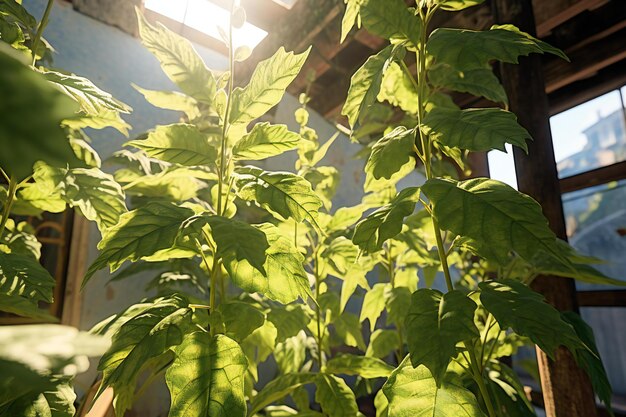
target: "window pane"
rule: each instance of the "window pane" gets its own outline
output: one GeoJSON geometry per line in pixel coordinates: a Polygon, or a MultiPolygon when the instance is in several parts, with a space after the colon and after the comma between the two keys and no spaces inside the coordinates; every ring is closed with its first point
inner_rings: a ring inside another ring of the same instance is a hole
{"type": "Polygon", "coordinates": [[[620,91],[616,90],[554,116],[550,119],[556,159],[560,178],[566,177],[597,168],[609,165],[626,159],[626,135],[625,118],[620,97],[620,91]]]}

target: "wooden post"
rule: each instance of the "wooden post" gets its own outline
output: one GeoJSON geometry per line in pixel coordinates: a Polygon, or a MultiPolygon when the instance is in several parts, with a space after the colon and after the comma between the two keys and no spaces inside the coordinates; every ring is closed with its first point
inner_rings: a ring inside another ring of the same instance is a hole
{"type": "MultiPolygon", "coordinates": [[[[549,121],[549,112],[542,66],[541,55],[534,54],[529,57],[521,57],[519,65],[502,64],[500,69],[504,86],[509,96],[511,110],[517,114],[520,124],[526,128],[534,139],[529,145],[528,155],[518,148],[513,149],[519,190],[530,195],[540,203],[553,231],[562,239],[566,239],[566,232],[560,191],[549,121]]],[[[546,413],[548,417],[597,417],[597,412],[594,394],[588,377],[577,365],[570,352],[561,347],[556,354],[556,360],[552,361],[538,348],[537,353],[546,413]]],[[[532,35],[536,34],[535,23],[531,0],[491,0],[495,21],[499,23],[511,23],[532,35]]],[[[533,284],[533,288],[541,293],[558,309],[564,311],[577,311],[576,292],[573,280],[549,276],[539,276],[533,284]]]]}

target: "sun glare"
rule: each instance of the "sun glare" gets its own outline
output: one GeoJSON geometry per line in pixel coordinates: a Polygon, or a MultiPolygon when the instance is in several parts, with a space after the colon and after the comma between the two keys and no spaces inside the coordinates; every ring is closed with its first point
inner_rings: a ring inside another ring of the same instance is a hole
{"type": "MultiPolygon", "coordinates": [[[[209,0],[145,0],[145,6],[146,8],[176,21],[183,23],[187,26],[202,32],[216,39],[221,39],[220,33],[218,27],[225,29],[228,27],[229,15],[229,11],[213,3],[209,0]]],[[[267,32],[255,26],[247,21],[242,28],[233,30],[233,41],[234,47],[247,46],[253,49],[267,36],[267,32]]]]}

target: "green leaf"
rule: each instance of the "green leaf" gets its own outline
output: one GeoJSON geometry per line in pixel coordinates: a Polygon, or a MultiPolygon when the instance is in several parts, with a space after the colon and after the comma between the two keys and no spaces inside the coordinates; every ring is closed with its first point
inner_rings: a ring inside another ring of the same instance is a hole
{"type": "Polygon", "coordinates": [[[133,110],[129,106],[114,98],[111,94],[100,89],[88,79],[72,74],[63,74],[58,72],[45,70],[42,75],[60,90],[79,104],[82,111],[88,115],[97,115],[105,110],[109,110],[126,113],[130,113],[133,110]]]}
{"type": "Polygon", "coordinates": [[[439,387],[451,360],[457,356],[456,345],[463,341],[476,338],[480,335],[474,323],[474,313],[477,307],[473,301],[460,291],[454,290],[443,294],[439,291],[430,289],[419,289],[412,294],[411,305],[405,320],[407,339],[411,362],[414,367],[424,365],[430,370],[439,387]]]}
{"type": "Polygon", "coordinates": [[[249,303],[233,300],[223,302],[219,305],[218,309],[224,324],[226,336],[240,343],[255,330],[263,325],[265,321],[265,315],[258,309],[249,303]]]}
{"type": "Polygon", "coordinates": [[[273,306],[267,315],[267,320],[273,323],[277,330],[276,342],[283,342],[287,339],[296,335],[310,323],[311,318],[301,305],[290,304],[285,306],[273,306]]]}
{"type": "Polygon", "coordinates": [[[376,417],[388,417],[388,407],[389,403],[381,388],[377,393],[374,399],[374,404],[376,411],[376,417]]]}
{"type": "Polygon", "coordinates": [[[532,53],[549,53],[568,60],[562,51],[521,31],[513,25],[493,25],[489,31],[476,31],[461,29],[440,28],[432,32],[427,43],[427,51],[434,56],[438,63],[446,63],[459,70],[468,70],[478,68],[487,68],[489,63],[494,60],[514,64],[518,63],[519,56],[526,56],[532,53]]]}
{"type": "Polygon", "coordinates": [[[206,417],[246,417],[246,403],[244,393],[244,378],[247,366],[247,360],[241,348],[236,342],[224,335],[218,335],[211,337],[207,332],[195,332],[185,336],[183,342],[175,350],[176,358],[166,373],[166,380],[171,396],[170,417],[185,417],[189,416],[206,417]]]}
{"type": "Polygon", "coordinates": [[[156,107],[169,110],[179,111],[185,113],[190,121],[200,117],[200,112],[198,108],[198,102],[193,98],[179,92],[173,91],[157,91],[144,89],[136,85],[132,84],[133,88],[143,95],[146,100],[151,104],[156,107]]]}
{"type": "Polygon", "coordinates": [[[342,340],[345,345],[354,347],[364,351],[366,348],[359,319],[357,315],[344,311],[340,316],[333,320],[333,324],[338,337],[342,340]]]}
{"type": "Polygon", "coordinates": [[[533,291],[525,285],[519,282],[511,280],[505,280],[501,282],[492,281],[479,283],[479,287],[481,291],[480,300],[483,305],[496,319],[503,329],[510,327],[518,334],[529,338],[550,357],[554,358],[556,349],[562,345],[574,353],[579,349],[588,349],[579,338],[572,326],[563,320],[559,312],[552,306],[544,301],[543,296],[533,291]]]}
{"type": "Polygon", "coordinates": [[[316,379],[315,383],[317,388],[315,395],[315,399],[320,405],[324,414],[333,417],[355,417],[359,411],[354,394],[350,388],[343,379],[327,374],[319,374],[316,379]]]}
{"type": "Polygon", "coordinates": [[[402,0],[362,0],[360,8],[360,15],[363,26],[370,32],[386,39],[390,40],[392,44],[405,43],[410,47],[414,49],[418,49],[421,42],[419,37],[421,32],[422,23],[420,17],[411,11],[402,0]]]}
{"type": "Polygon", "coordinates": [[[96,115],[91,115],[76,117],[77,118],[63,120],[63,125],[73,129],[80,129],[84,128],[101,129],[111,127],[117,130],[125,136],[128,137],[129,131],[131,127],[127,122],[123,120],[118,111],[103,110],[96,115]]]}
{"type": "MultiPolygon", "coordinates": [[[[443,229],[472,240],[471,245],[472,250],[482,257],[494,260],[504,265],[508,263],[510,251],[514,251],[525,259],[532,259],[535,254],[541,250],[562,259],[557,243],[556,237],[550,229],[539,204],[533,199],[498,181],[482,178],[458,182],[441,179],[431,179],[421,188],[433,205],[433,214],[443,229]]],[[[562,260],[567,264],[567,259],[562,260]]]]}
{"type": "Polygon", "coordinates": [[[433,3],[438,5],[442,10],[453,11],[457,11],[477,5],[482,4],[485,0],[434,0],[433,3]]]}
{"type": "Polygon", "coordinates": [[[396,106],[409,113],[417,116],[418,102],[418,96],[415,84],[408,74],[402,68],[398,63],[392,62],[385,70],[380,91],[377,97],[378,101],[388,101],[391,105],[396,106]]]}
{"type": "Polygon", "coordinates": [[[99,362],[98,369],[103,372],[103,379],[98,395],[107,387],[112,387],[114,391],[114,406],[117,415],[121,415],[132,406],[137,379],[141,372],[158,357],[169,352],[171,348],[181,344],[186,330],[191,327],[191,311],[186,300],[175,295],[174,297],[157,301],[149,308],[125,322],[113,336],[112,345],[99,362]]]}
{"type": "Polygon", "coordinates": [[[424,132],[443,145],[474,151],[487,151],[497,149],[506,152],[504,143],[511,143],[527,152],[526,139],[531,139],[530,134],[518,124],[516,116],[512,113],[505,110],[495,108],[458,110],[436,107],[426,115],[423,125],[424,132]]]}
{"type": "Polygon", "coordinates": [[[308,56],[310,49],[301,54],[287,53],[282,46],[272,57],[259,63],[254,70],[249,84],[242,89],[238,87],[233,91],[232,100],[233,106],[231,110],[229,120],[231,124],[247,124],[263,115],[273,107],[280,102],[287,88],[299,73],[308,56]]]}
{"type": "Polygon", "coordinates": [[[378,179],[382,178],[391,179],[393,175],[400,171],[407,165],[415,166],[415,143],[415,129],[408,130],[402,126],[395,129],[376,142],[372,148],[372,151],[367,161],[365,168],[366,175],[378,179]]]}
{"type": "Polygon", "coordinates": [[[317,375],[314,373],[296,373],[294,374],[289,374],[277,377],[267,384],[256,396],[252,398],[249,414],[251,417],[269,405],[287,396],[297,388],[315,381],[317,375]]]}
{"type": "Polygon", "coordinates": [[[360,315],[360,321],[369,320],[370,330],[373,332],[376,326],[377,319],[378,319],[384,310],[386,302],[384,295],[387,284],[383,283],[378,283],[373,286],[371,290],[367,292],[364,298],[360,315]]]}
{"type": "Polygon", "coordinates": [[[53,292],[56,282],[49,272],[40,265],[38,261],[31,256],[4,253],[0,252],[0,311],[8,312],[23,316],[37,319],[50,320],[51,316],[46,311],[39,308],[39,302],[51,303],[53,299],[53,292]]]}
{"type": "Polygon", "coordinates": [[[526,397],[524,387],[513,370],[503,363],[499,361],[490,361],[488,365],[488,371],[487,373],[489,380],[488,388],[491,393],[494,407],[500,413],[507,416],[516,417],[537,417],[533,406],[526,397]]]}
{"type": "Polygon", "coordinates": [[[81,168],[69,169],[55,168],[37,163],[34,176],[37,182],[41,182],[44,186],[60,191],[62,199],[73,207],[77,207],[87,219],[96,222],[101,232],[117,224],[123,214],[127,212],[124,193],[121,187],[110,174],[105,173],[97,168],[85,169],[81,168]]]}
{"type": "Polygon", "coordinates": [[[37,25],[37,20],[23,7],[21,3],[14,0],[7,0],[0,3],[0,15],[7,15],[12,17],[19,22],[29,29],[35,29],[37,25]]]}
{"type": "Polygon", "coordinates": [[[420,189],[417,187],[410,187],[403,190],[388,204],[375,211],[357,224],[355,230],[352,240],[363,251],[367,253],[375,252],[381,249],[384,242],[389,239],[392,238],[401,232],[404,218],[412,214],[420,195],[420,189]]]}
{"type": "Polygon", "coordinates": [[[235,169],[237,195],[242,199],[248,201],[254,201],[269,211],[277,214],[284,219],[292,217],[299,222],[306,220],[315,226],[317,225],[317,212],[322,205],[322,201],[313,191],[310,184],[304,179],[298,175],[286,172],[270,172],[251,166],[247,166],[235,169]]]}
{"type": "Polygon", "coordinates": [[[408,356],[391,375],[382,389],[389,402],[388,416],[399,417],[452,417],[485,417],[479,406],[476,398],[473,393],[454,381],[445,378],[441,386],[437,385],[429,370],[424,365],[413,369],[408,356]]]}
{"type": "Polygon", "coordinates": [[[342,21],[341,34],[340,43],[343,43],[359,17],[360,0],[345,0],[346,4],[346,9],[342,21]]]}
{"type": "Polygon", "coordinates": [[[21,181],[32,173],[35,162],[42,161],[54,166],[66,166],[68,162],[73,164],[78,162],[60,122],[75,116],[78,109],[76,103],[53,86],[40,74],[32,70],[13,56],[14,52],[9,46],[0,49],[0,97],[4,98],[0,103],[0,165],[7,174],[21,181]]]}
{"type": "Polygon", "coordinates": [[[348,354],[340,354],[327,362],[325,372],[335,374],[356,375],[365,378],[375,378],[388,377],[393,369],[394,368],[378,358],[348,354]]]}
{"type": "Polygon", "coordinates": [[[208,136],[200,131],[195,125],[180,123],[164,126],[158,126],[153,130],[149,132],[146,140],[134,140],[125,144],[142,150],[149,156],[167,162],[186,166],[215,165],[218,155],[217,149],[209,144],[208,136]]]}
{"type": "Polygon", "coordinates": [[[387,323],[394,324],[398,327],[404,326],[405,320],[411,306],[411,291],[405,287],[401,287],[391,288],[389,285],[386,289],[385,294],[387,314],[387,323]]]}
{"type": "Polygon", "coordinates": [[[384,358],[397,348],[399,341],[399,336],[396,331],[387,329],[376,329],[371,335],[369,344],[366,351],[366,357],[384,358]]]}
{"type": "Polygon", "coordinates": [[[560,314],[564,320],[573,327],[577,335],[588,349],[578,349],[573,352],[575,358],[580,367],[585,370],[589,377],[595,393],[604,404],[610,412],[611,411],[612,397],[612,388],[605,368],[603,364],[597,347],[593,330],[581,317],[580,315],[573,312],[564,312],[560,314]]]}
{"type": "Polygon", "coordinates": [[[301,139],[300,135],[289,131],[287,125],[272,125],[266,122],[255,124],[250,133],[246,135],[238,142],[233,146],[233,158],[241,160],[258,160],[278,155],[286,151],[293,149],[297,146],[301,139]]]}
{"type": "Polygon", "coordinates": [[[362,122],[372,106],[376,104],[378,94],[379,94],[383,77],[383,69],[392,55],[393,50],[393,46],[388,46],[375,55],[369,57],[365,63],[353,74],[347,97],[341,113],[348,117],[349,123],[353,130],[358,122],[362,122]]]}
{"type": "Polygon", "coordinates": [[[74,152],[79,159],[84,162],[87,166],[95,168],[101,168],[101,161],[100,157],[96,151],[89,144],[87,140],[87,136],[81,131],[75,131],[69,139],[70,140],[70,144],[74,152]]]}
{"type": "Polygon", "coordinates": [[[483,97],[496,103],[508,104],[508,99],[503,87],[491,68],[475,68],[467,70],[459,70],[445,63],[441,63],[431,67],[428,71],[428,79],[434,87],[445,88],[455,91],[468,93],[479,97],[483,97]]]}
{"type": "Polygon", "coordinates": [[[74,405],[76,398],[76,394],[72,386],[66,382],[56,386],[54,390],[47,391],[39,395],[34,402],[25,409],[21,415],[25,417],[74,417],[76,411],[74,405]]]}
{"type": "Polygon", "coordinates": [[[164,72],[185,94],[203,103],[211,104],[216,91],[216,83],[212,73],[206,66],[189,41],[185,38],[171,31],[160,23],[155,26],[150,25],[143,15],[138,11],[139,33],[142,43],[159,61],[164,72]]]}
{"type": "Polygon", "coordinates": [[[162,250],[172,247],[177,236],[182,223],[195,213],[190,209],[163,202],[151,201],[144,206],[124,214],[120,218],[119,223],[105,232],[98,246],[100,254],[89,268],[83,282],[83,286],[92,277],[95,272],[109,265],[112,273],[116,270],[126,261],[135,261],[143,257],[148,257],[162,250]]]}

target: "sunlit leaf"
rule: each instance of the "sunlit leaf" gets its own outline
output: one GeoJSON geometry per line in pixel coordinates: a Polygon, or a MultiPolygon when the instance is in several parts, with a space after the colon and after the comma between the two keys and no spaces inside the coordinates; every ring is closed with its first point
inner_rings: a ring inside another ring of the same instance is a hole
{"type": "Polygon", "coordinates": [[[133,86],[138,92],[142,94],[147,101],[154,106],[169,110],[184,112],[191,121],[201,116],[198,107],[198,103],[194,98],[176,91],[163,91],[147,90],[133,84],[133,86]]]}
{"type": "Polygon", "coordinates": [[[364,298],[360,315],[360,321],[370,320],[369,321],[370,330],[373,332],[376,326],[377,319],[380,317],[385,308],[386,301],[384,295],[387,284],[382,283],[378,283],[373,286],[371,290],[367,292],[364,298]]]}
{"type": "Polygon", "coordinates": [[[467,70],[458,70],[447,64],[443,63],[431,67],[428,72],[428,78],[434,87],[445,88],[455,91],[468,93],[479,97],[483,97],[496,103],[501,103],[508,104],[508,99],[503,87],[491,68],[475,68],[467,70]]]}
{"type": "Polygon", "coordinates": [[[314,382],[316,379],[316,373],[297,373],[295,374],[288,374],[275,378],[264,387],[251,401],[251,405],[249,415],[253,415],[267,406],[285,397],[299,387],[314,382]]]}
{"type": "Polygon", "coordinates": [[[367,176],[372,176],[376,179],[384,178],[389,179],[406,165],[415,166],[415,130],[409,130],[404,127],[398,127],[376,142],[372,148],[372,151],[366,163],[365,170],[367,176]]]}
{"type": "Polygon", "coordinates": [[[251,160],[258,160],[278,155],[284,152],[295,148],[301,139],[300,135],[289,131],[286,125],[272,125],[266,122],[254,124],[254,126],[251,131],[233,146],[233,155],[236,159],[251,160]]]}
{"type": "Polygon", "coordinates": [[[400,0],[362,0],[360,7],[360,16],[363,26],[369,31],[374,34],[389,40],[393,43],[406,43],[411,47],[417,49],[420,42],[419,34],[421,33],[422,23],[420,17],[407,8],[405,3],[400,0]]]}
{"type": "Polygon", "coordinates": [[[295,336],[311,322],[311,318],[301,305],[291,304],[292,305],[280,306],[274,306],[267,315],[267,319],[274,324],[277,330],[276,342],[282,342],[291,337],[295,336]]]}
{"type": "Polygon", "coordinates": [[[315,399],[320,405],[324,413],[329,416],[336,417],[353,417],[357,415],[358,409],[355,396],[353,392],[344,380],[332,375],[326,374],[318,374],[315,382],[317,389],[316,388],[315,399]]]}
{"type": "Polygon", "coordinates": [[[393,369],[392,367],[381,360],[374,357],[363,356],[347,354],[341,354],[327,361],[325,372],[334,374],[357,375],[366,378],[373,378],[388,377],[393,369]]]}

